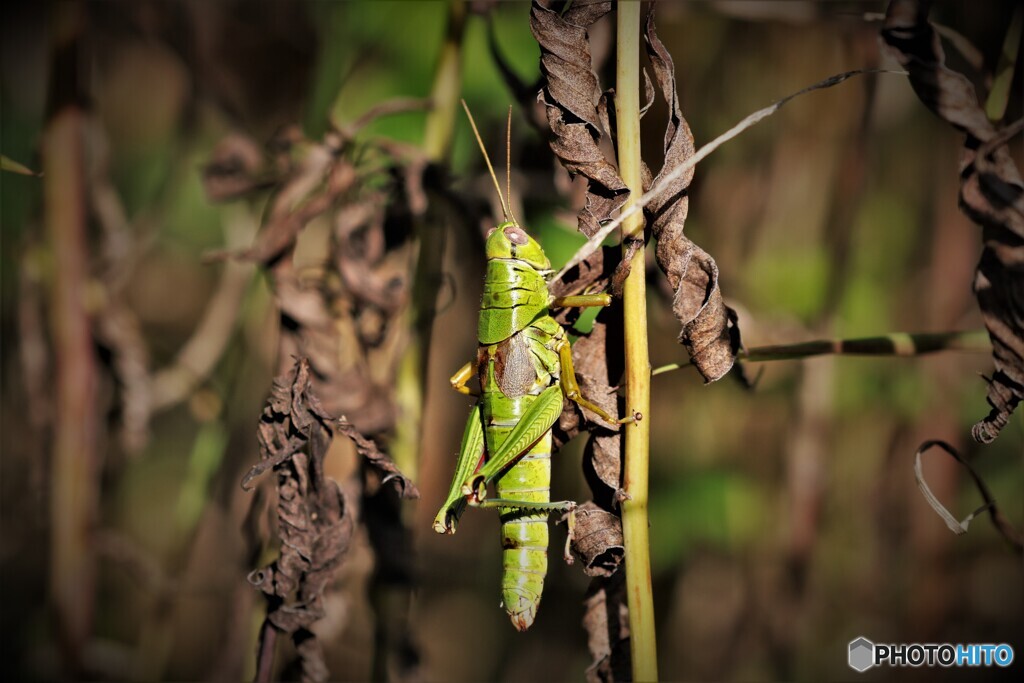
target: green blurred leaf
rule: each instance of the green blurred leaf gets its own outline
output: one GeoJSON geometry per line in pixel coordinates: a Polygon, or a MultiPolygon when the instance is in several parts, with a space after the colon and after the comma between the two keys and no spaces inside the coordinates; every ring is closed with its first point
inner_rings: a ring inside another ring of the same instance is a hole
{"type": "Polygon", "coordinates": [[[228,438],[227,430],[219,421],[213,420],[202,425],[197,435],[189,458],[187,471],[179,492],[175,513],[175,528],[180,537],[184,537],[194,529],[199,520],[207,500],[209,485],[223,458],[228,438]]]}
{"type": "Polygon", "coordinates": [[[1015,70],[1016,60],[1020,47],[1022,28],[1024,24],[1024,10],[1019,5],[1015,10],[1003,44],[991,89],[985,105],[987,118],[995,122],[1001,121],[1004,117],[1010,94],[1015,70]]]}
{"type": "Polygon", "coordinates": [[[41,177],[42,174],[32,170],[20,163],[11,159],[5,155],[0,155],[0,170],[28,176],[34,176],[41,177]]]}

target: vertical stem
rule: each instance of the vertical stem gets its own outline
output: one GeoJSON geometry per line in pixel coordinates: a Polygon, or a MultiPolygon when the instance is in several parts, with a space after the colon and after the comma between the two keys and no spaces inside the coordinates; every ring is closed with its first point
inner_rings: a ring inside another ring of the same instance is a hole
{"type": "MultiPolygon", "coordinates": [[[[398,370],[396,396],[399,417],[392,446],[392,454],[398,467],[414,479],[418,478],[422,420],[432,333],[438,292],[443,280],[443,261],[446,237],[446,213],[444,204],[436,193],[431,193],[427,213],[414,219],[418,243],[411,305],[404,315],[404,323],[408,331],[407,346],[398,370]]],[[[417,656],[409,658],[414,646],[409,621],[409,610],[414,590],[414,548],[411,511],[389,488],[364,501],[364,511],[371,510],[382,523],[391,527],[388,535],[381,535],[388,543],[382,548],[375,543],[378,567],[371,583],[371,601],[377,616],[371,677],[375,681],[407,681],[422,678],[417,656]]],[[[426,119],[423,150],[431,164],[441,165],[446,162],[451,148],[461,87],[462,62],[461,55],[467,12],[465,0],[449,0],[447,30],[439,52],[430,98],[432,105],[426,119]]]]}
{"type": "Polygon", "coordinates": [[[466,8],[464,0],[450,0],[449,7],[447,33],[441,48],[430,97],[431,101],[431,109],[427,117],[424,141],[424,151],[432,162],[443,162],[447,157],[452,141],[461,87],[461,46],[466,18],[466,8]]]}
{"type": "MultiPolygon", "coordinates": [[[[645,256],[642,247],[632,255],[630,273],[625,282],[623,292],[626,378],[626,410],[644,416],[641,421],[624,426],[625,456],[623,487],[630,497],[622,505],[627,596],[634,681],[657,681],[657,661],[648,537],[648,470],[649,448],[650,366],[648,347],[646,303],[645,256]]],[[[617,11],[616,111],[619,172],[631,193],[625,208],[642,194],[639,112],[639,68],[640,2],[618,2],[617,11]]],[[[644,223],[642,212],[637,212],[622,224],[622,242],[625,255],[630,242],[643,239],[644,223]]]]}
{"type": "Polygon", "coordinates": [[[44,174],[44,221],[54,260],[54,274],[50,300],[52,336],[56,361],[56,403],[50,491],[50,587],[59,638],[69,675],[76,675],[81,665],[82,650],[91,636],[95,599],[96,564],[93,537],[98,501],[98,410],[96,405],[97,371],[89,318],[85,301],[88,273],[84,146],[84,112],[78,93],[78,51],[85,11],[81,3],[63,2],[53,7],[55,44],[49,121],[44,132],[41,157],[44,174]]]}
{"type": "MultiPolygon", "coordinates": [[[[411,478],[417,479],[422,411],[431,339],[437,296],[443,277],[443,257],[445,249],[445,216],[434,194],[426,216],[416,219],[419,241],[411,310],[407,312],[407,324],[411,332],[407,351],[402,360],[398,375],[397,400],[401,417],[398,424],[392,454],[398,467],[411,478]]],[[[450,0],[446,34],[440,50],[430,97],[432,105],[426,119],[423,149],[431,164],[444,164],[451,148],[461,86],[462,61],[461,52],[466,19],[465,0],[450,0]]]]}

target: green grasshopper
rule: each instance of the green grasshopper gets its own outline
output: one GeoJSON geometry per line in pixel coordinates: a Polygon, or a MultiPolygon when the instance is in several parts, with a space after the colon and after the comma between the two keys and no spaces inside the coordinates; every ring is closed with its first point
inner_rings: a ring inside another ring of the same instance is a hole
{"type": "Polygon", "coordinates": [[[612,297],[604,293],[555,298],[549,294],[546,279],[553,271],[541,246],[523,230],[509,210],[470,112],[462,102],[497,190],[506,220],[489,231],[485,246],[487,265],[478,329],[479,346],[476,359],[467,363],[451,377],[451,386],[462,394],[479,396],[467,420],[454,475],[446,500],[432,524],[435,532],[452,535],[466,506],[497,508],[500,514],[503,555],[502,603],[516,629],[523,632],[533,623],[540,601],[547,568],[548,514],[557,511],[568,513],[568,535],[563,556],[571,564],[570,546],[573,536],[576,502],[550,500],[552,427],[561,413],[564,396],[615,425],[642,419],[639,414],[619,420],[582,396],[574,373],[570,342],[564,329],[549,313],[551,307],[609,306],[612,297]],[[478,373],[481,390],[475,393],[466,383],[478,373]],[[497,498],[487,499],[487,486],[495,481],[497,498]]]}

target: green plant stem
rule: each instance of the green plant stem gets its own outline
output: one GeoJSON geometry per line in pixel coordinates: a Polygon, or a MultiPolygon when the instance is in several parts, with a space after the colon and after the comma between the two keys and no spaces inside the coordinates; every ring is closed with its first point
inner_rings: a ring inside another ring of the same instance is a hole
{"type": "MultiPolygon", "coordinates": [[[[407,329],[411,330],[407,351],[402,358],[397,380],[397,400],[402,417],[398,423],[392,454],[398,467],[412,479],[417,479],[420,433],[432,329],[435,316],[437,294],[443,278],[443,259],[446,235],[443,206],[435,194],[426,215],[415,221],[419,239],[412,304],[407,316],[407,329]]],[[[447,31],[438,57],[431,94],[431,107],[426,119],[423,148],[430,163],[441,164],[447,160],[451,147],[461,88],[461,46],[465,29],[466,9],[464,0],[450,0],[447,31]]]]}
{"type": "MultiPolygon", "coordinates": [[[[415,220],[418,244],[411,304],[404,314],[405,329],[409,330],[406,349],[400,361],[395,390],[399,416],[391,451],[397,466],[411,478],[418,479],[421,435],[432,333],[438,292],[442,283],[446,233],[446,212],[443,200],[432,192],[427,212],[415,220]]],[[[411,646],[409,611],[415,585],[402,579],[383,580],[381,575],[412,576],[413,572],[401,564],[402,559],[413,565],[412,510],[389,491],[380,491],[377,496],[388,496],[387,505],[399,507],[400,541],[403,547],[386,557],[378,556],[378,573],[371,582],[370,595],[377,618],[371,676],[374,681],[418,679],[422,676],[407,663],[403,663],[402,652],[411,646]]],[[[462,65],[461,52],[467,12],[464,0],[449,0],[446,34],[439,53],[430,97],[432,106],[426,117],[423,150],[430,164],[445,164],[450,153],[460,97],[462,65]]]]}
{"type": "Polygon", "coordinates": [[[440,162],[446,159],[452,142],[461,86],[461,45],[465,27],[466,9],[464,0],[450,0],[449,8],[447,32],[440,51],[430,98],[431,106],[426,123],[423,148],[429,159],[434,162],[440,162]]]}
{"type": "MultiPolygon", "coordinates": [[[[625,452],[623,487],[629,498],[622,503],[627,598],[629,617],[633,681],[657,681],[657,658],[649,548],[648,500],[650,373],[647,326],[644,250],[639,248],[632,256],[630,273],[624,284],[623,292],[627,412],[642,414],[641,421],[624,426],[625,452]]],[[[619,173],[630,190],[630,199],[625,208],[642,194],[639,112],[639,47],[641,3],[637,2],[620,2],[617,7],[616,109],[619,173]]],[[[643,240],[644,224],[642,212],[635,212],[622,226],[623,253],[628,255],[627,246],[631,240],[643,240]]]]}
{"type": "MultiPolygon", "coordinates": [[[[792,344],[754,347],[738,353],[737,357],[748,362],[794,360],[823,355],[845,355],[911,357],[943,351],[991,352],[991,345],[986,330],[937,333],[897,333],[876,337],[848,339],[817,340],[792,344]]],[[[661,366],[652,371],[653,376],[688,367],[690,363],[674,363],[661,366]]]]}

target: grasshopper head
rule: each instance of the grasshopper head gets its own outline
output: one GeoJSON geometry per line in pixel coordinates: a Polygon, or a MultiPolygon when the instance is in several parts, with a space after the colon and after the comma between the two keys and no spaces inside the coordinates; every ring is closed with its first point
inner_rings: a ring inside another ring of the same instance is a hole
{"type": "Polygon", "coordinates": [[[541,246],[516,223],[511,221],[506,221],[490,230],[487,237],[485,250],[487,259],[518,259],[526,262],[539,271],[546,271],[551,269],[550,263],[541,246]]]}

